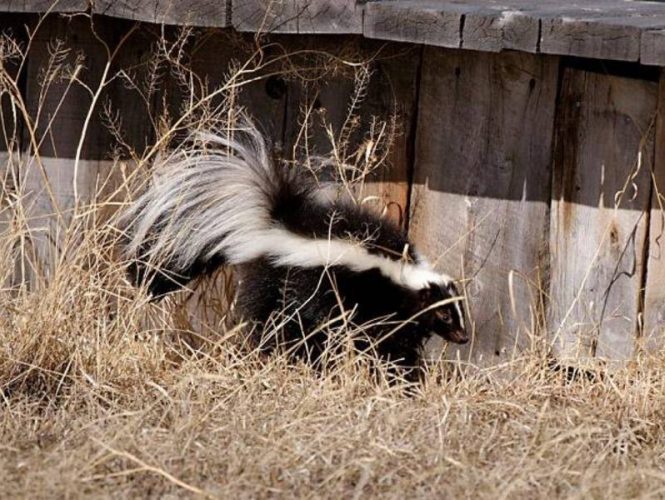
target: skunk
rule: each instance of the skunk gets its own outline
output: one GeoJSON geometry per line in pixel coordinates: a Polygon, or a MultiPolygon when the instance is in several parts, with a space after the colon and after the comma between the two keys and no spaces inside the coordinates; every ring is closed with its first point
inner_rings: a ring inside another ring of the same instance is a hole
{"type": "Polygon", "coordinates": [[[287,348],[293,355],[317,362],[332,343],[335,330],[330,324],[355,325],[354,345],[406,369],[420,366],[423,346],[433,334],[456,343],[468,342],[460,293],[450,277],[435,272],[398,227],[350,200],[331,198],[315,181],[295,168],[280,167],[272,161],[260,132],[248,121],[233,131],[214,130],[198,136],[194,144],[168,157],[151,186],[120,216],[120,225],[125,237],[124,252],[130,262],[130,275],[135,285],[145,285],[156,299],[223,265],[234,266],[238,278],[237,303],[242,318],[255,326],[251,337],[264,349],[287,348]]]}

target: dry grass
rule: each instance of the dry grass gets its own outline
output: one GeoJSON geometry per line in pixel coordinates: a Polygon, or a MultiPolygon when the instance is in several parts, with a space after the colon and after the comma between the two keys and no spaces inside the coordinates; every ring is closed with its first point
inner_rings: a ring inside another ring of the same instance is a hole
{"type": "MultiPolygon", "coordinates": [[[[216,497],[275,496],[329,497],[344,496],[556,497],[628,497],[663,493],[665,443],[662,363],[645,363],[600,382],[569,382],[525,357],[498,371],[481,370],[437,379],[433,376],[412,396],[397,386],[376,385],[350,367],[321,376],[285,363],[283,359],[261,360],[220,345],[214,354],[179,357],[179,362],[168,361],[175,348],[168,343],[144,343],[130,337],[100,340],[81,330],[73,353],[90,349],[88,364],[74,361],[62,387],[59,374],[53,374],[53,386],[39,396],[21,391],[5,395],[0,433],[2,439],[0,465],[3,495],[28,497],[93,495],[116,496],[208,495],[216,497]]],[[[59,339],[34,330],[29,334],[55,349],[59,339]]]]}
{"type": "MultiPolygon", "coordinates": [[[[103,185],[104,195],[78,200],[61,214],[57,243],[46,255],[34,252],[39,243],[29,205],[31,193],[22,191],[15,172],[40,168],[38,118],[27,110],[8,65],[3,67],[1,84],[15,114],[25,120],[31,146],[25,154],[9,157],[6,184],[20,189],[6,199],[4,232],[0,238],[0,274],[7,286],[0,291],[0,497],[174,497],[178,496],[243,497],[605,497],[662,496],[665,489],[665,366],[661,357],[642,358],[611,375],[566,378],[566,374],[552,369],[540,353],[525,353],[512,363],[489,369],[448,362],[433,366],[423,385],[388,384],[369,375],[362,361],[337,364],[322,374],[288,362],[283,356],[263,357],[243,346],[241,331],[228,326],[224,296],[229,287],[223,279],[209,285],[218,292],[178,294],[158,304],[149,303],[143,291],[131,289],[113,249],[118,236],[105,221],[127,189],[142,182],[133,172],[147,173],[154,158],[182,130],[233,117],[235,98],[245,82],[278,72],[310,83],[337,71],[348,70],[358,84],[344,129],[336,132],[322,124],[334,146],[332,158],[344,186],[352,192],[366,173],[381,166],[396,124],[391,120],[370,126],[377,134],[361,142],[360,154],[349,145],[362,126],[353,116],[367,82],[367,68],[356,60],[319,54],[279,54],[268,60],[261,49],[229,73],[227,88],[210,90],[182,65],[188,31],[170,41],[162,40],[147,64],[132,74],[107,74],[107,80],[126,78],[147,102],[153,102],[169,65],[179,87],[191,89],[180,117],[151,116],[158,138],[142,153],[124,144],[111,107],[103,106],[120,151],[138,166],[126,171],[117,191],[103,185]],[[303,55],[312,64],[307,72],[292,62],[303,55]],[[191,312],[206,308],[205,319],[191,312]]],[[[44,82],[79,83],[76,62],[67,65],[67,55],[55,46],[44,82]]],[[[29,45],[16,46],[5,38],[1,54],[19,68],[29,45]]],[[[307,159],[313,100],[303,106],[301,150],[307,159]]],[[[102,95],[103,80],[89,90],[92,102],[102,95]]]]}

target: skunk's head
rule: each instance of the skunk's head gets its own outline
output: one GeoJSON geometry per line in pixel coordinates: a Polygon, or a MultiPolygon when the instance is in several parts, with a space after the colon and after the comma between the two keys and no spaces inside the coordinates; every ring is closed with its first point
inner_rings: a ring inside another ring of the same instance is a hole
{"type": "Polygon", "coordinates": [[[465,324],[464,311],[462,303],[463,297],[452,282],[447,280],[440,283],[431,283],[417,292],[421,310],[426,310],[419,318],[420,325],[432,333],[439,336],[448,341],[461,344],[467,343],[469,339],[465,324]],[[435,304],[443,302],[440,306],[435,304]]]}

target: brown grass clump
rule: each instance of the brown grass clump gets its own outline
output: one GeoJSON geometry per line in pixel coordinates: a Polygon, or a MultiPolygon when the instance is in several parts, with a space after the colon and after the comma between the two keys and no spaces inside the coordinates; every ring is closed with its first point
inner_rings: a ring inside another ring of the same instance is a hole
{"type": "MultiPolygon", "coordinates": [[[[78,495],[130,496],[197,495],[225,498],[233,496],[386,496],[513,497],[556,496],[627,497],[661,492],[664,477],[663,375],[661,366],[645,362],[603,381],[568,381],[525,357],[501,369],[449,374],[439,380],[433,373],[414,396],[397,387],[372,383],[365,373],[348,368],[321,376],[300,367],[289,366],[281,357],[263,361],[253,354],[242,355],[230,348],[220,348],[216,355],[187,359],[176,365],[165,361],[168,347],[126,339],[111,350],[106,341],[97,354],[100,365],[109,364],[103,373],[78,370],[68,375],[69,383],[38,398],[24,392],[4,395],[0,468],[4,495],[28,497],[78,495]]],[[[81,344],[92,339],[83,334],[81,344]]]]}
{"type": "MultiPolygon", "coordinates": [[[[33,214],[32,197],[15,172],[44,171],[38,147],[49,132],[42,122],[51,118],[28,110],[16,85],[37,25],[22,46],[3,38],[2,93],[14,114],[22,120],[29,140],[26,152],[8,146],[0,259],[0,366],[0,497],[304,497],[606,497],[660,496],[665,489],[665,370],[662,356],[644,357],[613,373],[575,374],[556,369],[539,353],[525,353],[506,365],[484,369],[450,361],[434,364],[422,385],[390,384],[367,369],[367,363],[353,354],[321,373],[280,356],[265,357],[245,346],[241,329],[228,320],[231,278],[222,274],[195,291],[185,291],[156,304],[126,282],[123,263],[114,252],[119,237],[108,217],[149,176],[152,162],[184,130],[234,120],[237,97],[250,82],[277,74],[314,85],[318,79],[347,70],[357,86],[341,131],[318,123],[333,146],[328,164],[337,167],[337,179],[352,192],[367,174],[384,163],[391,136],[398,132],[394,120],[372,122],[367,135],[355,115],[369,76],[366,66],[349,55],[332,57],[303,50],[291,55],[275,48],[269,59],[263,46],[230,71],[226,85],[212,90],[185,67],[189,31],[158,40],[146,61],[128,72],[109,73],[88,91],[116,141],[117,153],[110,176],[65,209],[56,203],[47,219],[52,225],[45,243],[42,228],[46,214],[33,214]],[[155,128],[155,138],[144,151],[122,141],[122,125],[110,104],[101,105],[106,82],[125,80],[127,92],[136,91],[145,103],[153,103],[167,79],[183,96],[184,110],[163,110],[149,117],[155,128]]],[[[69,52],[54,44],[42,83],[68,89],[80,84],[78,58],[68,64],[69,52]]],[[[313,160],[309,139],[314,122],[311,100],[303,104],[302,131],[292,149],[313,160]]],[[[327,163],[319,159],[305,164],[315,170],[327,163]]]]}

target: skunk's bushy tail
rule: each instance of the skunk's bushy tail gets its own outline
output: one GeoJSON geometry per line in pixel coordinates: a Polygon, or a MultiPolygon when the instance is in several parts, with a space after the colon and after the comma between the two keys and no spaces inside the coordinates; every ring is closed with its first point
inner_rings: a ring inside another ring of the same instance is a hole
{"type": "Polygon", "coordinates": [[[125,255],[132,262],[131,273],[136,283],[146,282],[154,294],[174,290],[194,277],[222,264],[241,264],[255,259],[265,253],[261,242],[266,240],[273,226],[271,214],[278,196],[308,196],[308,182],[295,182],[293,170],[276,168],[269,155],[267,146],[257,129],[246,120],[242,125],[232,130],[215,130],[197,135],[191,146],[178,151],[161,162],[152,184],[120,217],[120,226],[126,237],[125,255]],[[294,188],[299,192],[284,193],[294,188]]]}
{"type": "Polygon", "coordinates": [[[192,146],[179,150],[162,162],[152,184],[120,218],[120,226],[126,236],[125,254],[130,262],[130,272],[136,284],[146,284],[155,296],[177,289],[199,275],[206,274],[222,264],[239,265],[264,257],[273,265],[306,268],[333,266],[342,266],[355,273],[375,269],[398,285],[417,290],[445,278],[433,272],[428,263],[416,254],[401,230],[385,220],[353,203],[330,199],[312,181],[293,169],[281,168],[270,159],[263,137],[248,120],[232,131],[216,130],[198,135],[192,146]]]}

